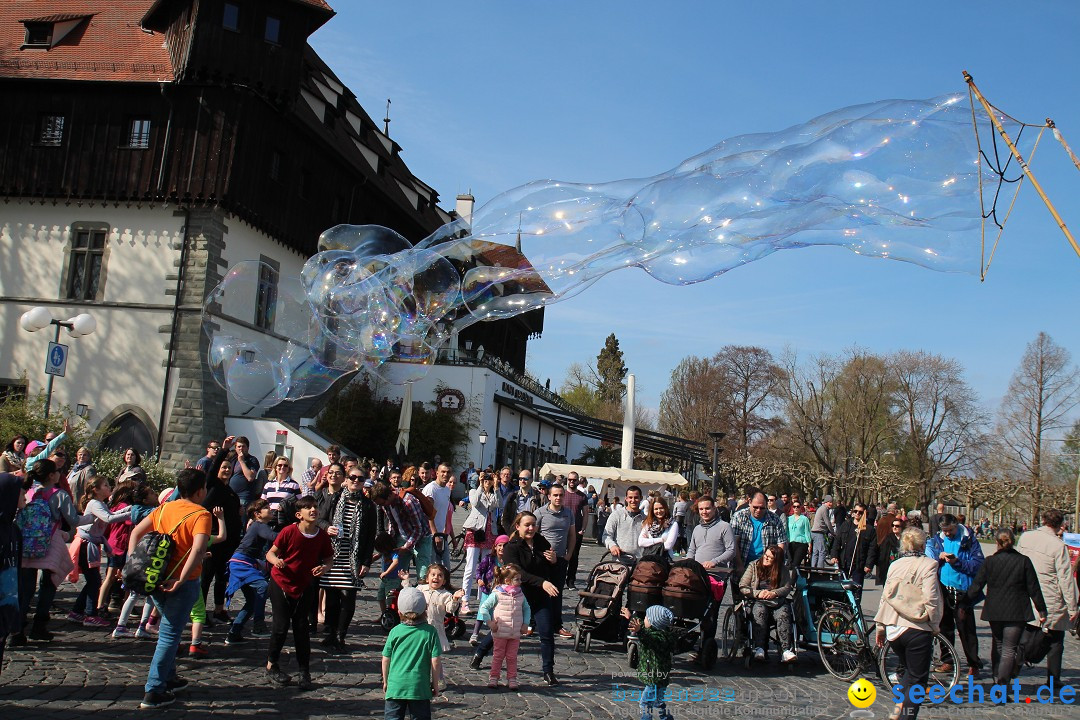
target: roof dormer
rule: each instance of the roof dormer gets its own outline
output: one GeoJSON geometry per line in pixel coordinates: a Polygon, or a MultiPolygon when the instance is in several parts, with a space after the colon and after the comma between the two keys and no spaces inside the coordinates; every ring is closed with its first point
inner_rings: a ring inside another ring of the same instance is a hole
{"type": "Polygon", "coordinates": [[[58,45],[75,30],[91,18],[95,13],[68,13],[21,20],[25,28],[25,38],[21,49],[50,49],[58,45]]]}

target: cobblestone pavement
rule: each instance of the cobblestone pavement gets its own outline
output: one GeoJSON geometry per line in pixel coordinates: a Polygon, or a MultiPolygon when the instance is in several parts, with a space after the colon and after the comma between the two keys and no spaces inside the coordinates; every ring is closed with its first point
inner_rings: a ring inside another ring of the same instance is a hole
{"type": "MultiPolygon", "coordinates": [[[[381,716],[383,707],[379,676],[379,654],[384,637],[375,620],[378,612],[370,590],[358,606],[348,655],[327,654],[314,642],[312,672],[319,689],[308,693],[270,688],[264,682],[266,639],[225,647],[223,627],[209,628],[210,658],[194,660],[181,653],[178,672],[192,682],[175,704],[156,714],[179,718],[246,716],[318,719],[381,716]]],[[[116,720],[151,715],[137,710],[153,645],[152,641],[110,639],[106,630],[77,627],[56,616],[50,624],[58,638],[47,646],[35,643],[7,651],[0,683],[0,720],[87,718],[116,720]]],[[[636,701],[618,700],[616,690],[640,688],[617,646],[595,646],[590,654],[574,653],[572,640],[557,640],[556,663],[561,686],[551,689],[541,684],[537,642],[534,637],[521,642],[520,691],[486,689],[487,669],[474,671],[467,665],[472,655],[466,641],[459,641],[457,649],[444,658],[450,688],[433,708],[436,718],[636,718],[641,716],[636,701]]],[[[681,656],[676,658],[672,688],[697,689],[733,698],[730,702],[677,700],[668,704],[677,717],[846,718],[853,710],[846,700],[847,685],[827,674],[815,652],[803,652],[794,668],[756,664],[748,671],[721,661],[711,674],[704,673],[681,656]]],[[[1022,675],[1021,705],[941,705],[924,707],[920,718],[1080,718],[1074,706],[1022,704],[1044,680],[1043,668],[1027,668],[1022,675]]],[[[1071,634],[1067,640],[1065,681],[1080,686],[1078,641],[1071,634]]],[[[889,694],[874,676],[878,693],[873,717],[884,718],[891,708],[889,694]]],[[[600,557],[600,549],[588,543],[583,547],[582,576],[600,557]]],[[[988,659],[990,643],[987,626],[980,622],[980,650],[988,659]]],[[[66,610],[74,599],[73,588],[66,586],[57,599],[66,610]]],[[[864,598],[864,607],[871,613],[877,602],[877,590],[870,589],[864,598]]],[[[282,662],[285,671],[295,671],[294,661],[287,655],[282,662]]],[[[572,617],[572,604],[566,600],[567,619],[572,617]]]]}

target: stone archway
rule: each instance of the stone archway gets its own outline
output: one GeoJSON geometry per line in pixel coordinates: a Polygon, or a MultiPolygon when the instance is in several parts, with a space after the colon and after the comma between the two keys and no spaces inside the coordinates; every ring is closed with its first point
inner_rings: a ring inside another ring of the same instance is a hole
{"type": "Polygon", "coordinates": [[[102,420],[101,427],[107,428],[113,431],[102,441],[102,448],[121,452],[132,446],[145,457],[153,456],[157,449],[155,444],[156,428],[149,416],[142,408],[126,405],[117,408],[102,420]]]}

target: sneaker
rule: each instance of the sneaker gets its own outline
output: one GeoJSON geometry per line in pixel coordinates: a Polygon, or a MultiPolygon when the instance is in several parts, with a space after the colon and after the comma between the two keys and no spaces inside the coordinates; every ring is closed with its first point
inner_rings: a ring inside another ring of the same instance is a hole
{"type": "Polygon", "coordinates": [[[158,635],[160,630],[159,623],[153,623],[147,622],[144,627],[146,632],[155,637],[158,635]]]}
{"type": "Polygon", "coordinates": [[[793,663],[797,658],[797,654],[789,650],[785,650],[782,654],[782,663],[793,663]]]}
{"type": "Polygon", "coordinates": [[[111,634],[111,638],[124,638],[129,637],[133,634],[126,626],[118,625],[111,634]]]}
{"type": "Polygon", "coordinates": [[[239,644],[247,642],[247,639],[243,637],[240,633],[229,632],[224,640],[224,644],[227,646],[239,644]]]}
{"type": "Polygon", "coordinates": [[[85,621],[86,617],[85,615],[72,611],[68,613],[67,618],[68,621],[81,624],[85,621]]]}
{"type": "Polygon", "coordinates": [[[519,689],[519,684],[517,680],[508,680],[508,686],[509,690],[515,691],[519,689]]]}
{"type": "Polygon", "coordinates": [[[498,687],[498,679],[494,678],[490,678],[487,683],[487,687],[493,689],[498,687]]]}
{"type": "Polygon", "coordinates": [[[765,650],[760,647],[756,647],[753,651],[753,659],[756,661],[763,661],[766,659],[765,650]]]}
{"type": "Polygon", "coordinates": [[[951,673],[953,670],[953,665],[950,663],[944,662],[933,668],[933,673],[951,673]]]}
{"type": "Polygon", "coordinates": [[[483,657],[479,655],[475,655],[470,662],[470,667],[475,670],[480,670],[482,665],[483,657]]]}
{"type": "Polygon", "coordinates": [[[291,677],[282,671],[276,665],[272,669],[268,669],[266,672],[268,680],[273,684],[280,687],[287,685],[291,681],[291,677]]]}
{"type": "Polygon", "coordinates": [[[176,678],[167,682],[167,690],[174,693],[178,691],[183,690],[188,687],[189,681],[183,678],[177,677],[176,678]]]}
{"type": "Polygon", "coordinates": [[[140,709],[155,709],[167,706],[173,703],[176,700],[174,694],[168,691],[162,692],[149,692],[145,694],[143,699],[139,705],[140,709]]]}
{"type": "Polygon", "coordinates": [[[109,627],[113,624],[105,618],[98,616],[86,616],[81,624],[85,627],[109,627]]]}
{"type": "Polygon", "coordinates": [[[558,635],[563,638],[573,639],[575,635],[565,628],[561,628],[558,632],[558,635]]]}
{"type": "Polygon", "coordinates": [[[138,639],[147,639],[152,637],[151,633],[148,631],[144,625],[140,624],[134,632],[134,637],[138,639]]]}
{"type": "Polygon", "coordinates": [[[544,682],[549,686],[556,686],[560,684],[552,672],[547,672],[543,674],[544,682]]]}
{"type": "Polygon", "coordinates": [[[300,673],[298,684],[299,691],[307,691],[314,690],[316,687],[312,680],[309,672],[305,671],[300,673]]]}
{"type": "Polygon", "coordinates": [[[469,641],[470,645],[474,647],[478,645],[479,641],[479,633],[473,633],[470,637],[469,641]]]}
{"type": "Polygon", "coordinates": [[[467,602],[463,602],[459,609],[459,615],[469,615],[472,611],[470,607],[467,602]]]}
{"type": "Polygon", "coordinates": [[[216,621],[223,622],[221,623],[231,624],[232,620],[228,612],[223,610],[213,612],[212,618],[216,621]]]}
{"type": "Polygon", "coordinates": [[[527,637],[533,635],[535,631],[532,627],[527,627],[526,631],[523,636],[527,637]]]}
{"type": "Polygon", "coordinates": [[[250,637],[257,638],[262,638],[269,637],[270,633],[268,628],[265,622],[255,622],[250,633],[250,637]]]}
{"type": "Polygon", "coordinates": [[[196,658],[205,658],[211,656],[209,651],[203,644],[193,644],[189,646],[189,657],[196,658]]]}

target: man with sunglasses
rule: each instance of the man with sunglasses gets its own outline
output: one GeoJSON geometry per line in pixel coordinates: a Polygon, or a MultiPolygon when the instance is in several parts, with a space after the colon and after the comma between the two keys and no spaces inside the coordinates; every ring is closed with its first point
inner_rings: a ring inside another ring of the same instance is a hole
{"type": "Polygon", "coordinates": [[[785,528],[779,517],[767,509],[767,495],[757,488],[747,488],[749,503],[732,516],[731,524],[736,546],[735,562],[736,570],[735,577],[741,578],[746,567],[764,554],[765,549],[773,545],[778,545],[786,550],[788,540],[785,528]]]}

